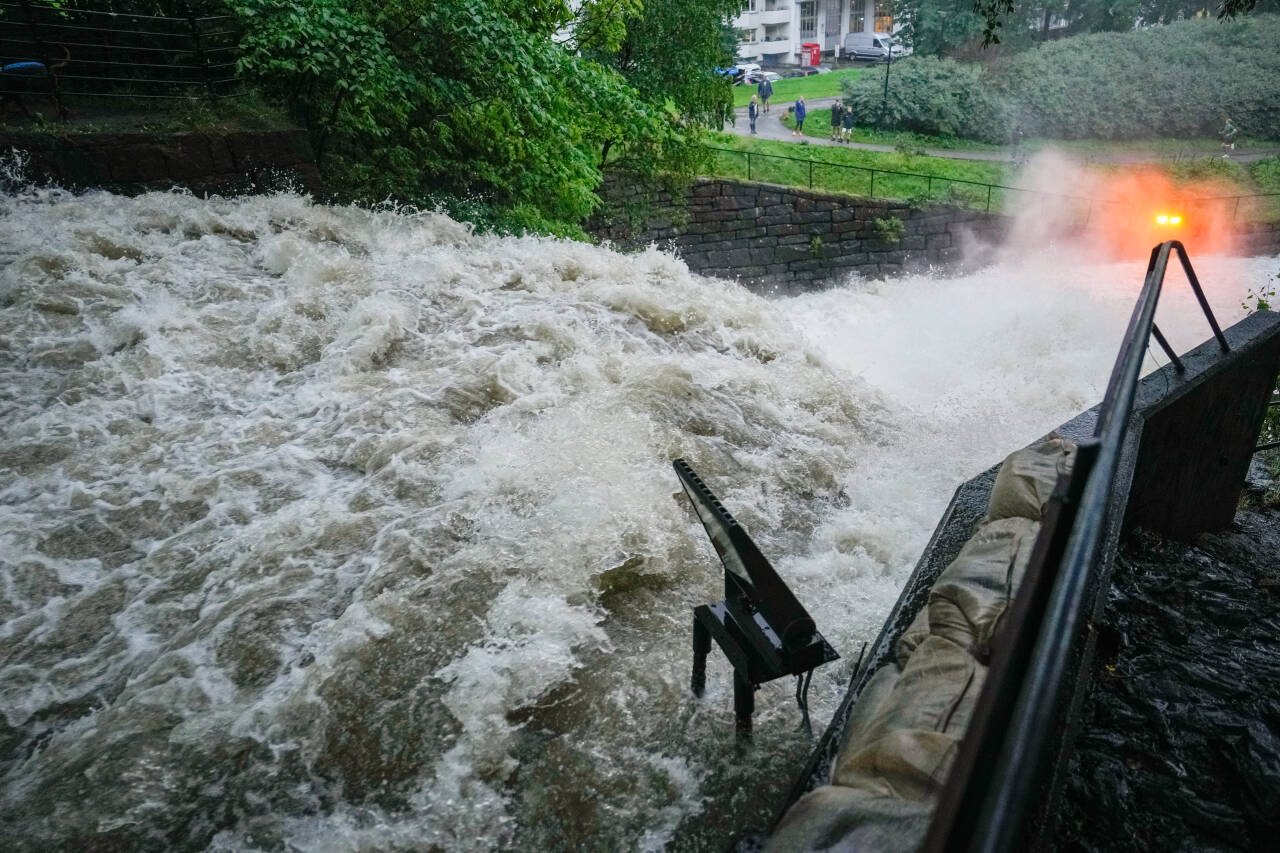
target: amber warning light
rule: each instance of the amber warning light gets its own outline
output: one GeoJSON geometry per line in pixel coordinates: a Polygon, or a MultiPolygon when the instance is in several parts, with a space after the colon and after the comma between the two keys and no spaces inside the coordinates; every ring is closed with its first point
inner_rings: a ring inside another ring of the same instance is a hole
{"type": "Polygon", "coordinates": [[[1160,214],[1156,216],[1156,222],[1160,225],[1172,225],[1174,226],[1182,224],[1183,219],[1181,215],[1160,214]]]}

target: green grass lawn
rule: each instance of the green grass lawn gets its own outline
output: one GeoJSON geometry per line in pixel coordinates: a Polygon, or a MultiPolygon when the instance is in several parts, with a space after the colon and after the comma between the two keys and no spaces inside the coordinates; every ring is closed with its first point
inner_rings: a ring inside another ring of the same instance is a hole
{"type": "MultiPolygon", "coordinates": [[[[710,141],[713,150],[708,175],[803,187],[864,197],[933,200],[987,209],[999,211],[1020,193],[998,188],[1018,186],[1015,167],[1006,163],[949,159],[901,152],[884,153],[832,146],[813,146],[803,142],[780,142],[713,132],[710,141]],[[985,184],[996,185],[989,195],[985,184]],[[878,170],[872,183],[871,170],[878,170]]],[[[1209,177],[1243,195],[1280,192],[1280,157],[1246,165],[1214,158],[1203,158],[1162,165],[1176,183],[1195,183],[1209,177]]],[[[1249,201],[1248,219],[1280,221],[1280,196],[1249,201]]],[[[1113,163],[1096,169],[1123,171],[1132,167],[1113,163]]]]}
{"type": "MultiPolygon", "coordinates": [[[[835,147],[819,147],[717,133],[711,135],[711,146],[726,150],[713,151],[710,174],[721,177],[744,179],[880,198],[919,198],[927,195],[935,199],[986,209],[988,195],[986,187],[956,182],[967,181],[982,184],[1008,184],[1008,167],[1002,164],[907,155],[900,153],[882,153],[835,147]],[[878,173],[873,176],[870,170],[909,172],[910,176],[878,173]]],[[[991,192],[991,210],[999,210],[1004,202],[1004,192],[998,189],[991,192]]]]}
{"type": "MultiPolygon", "coordinates": [[[[1197,157],[1223,153],[1219,141],[1214,137],[1182,139],[1157,138],[1133,140],[1063,140],[1032,138],[1023,141],[1022,147],[1026,154],[1051,148],[1086,159],[1137,153],[1151,153],[1158,158],[1197,157]]],[[[855,126],[850,136],[850,141],[916,150],[926,149],[949,150],[998,151],[1008,147],[957,137],[936,136],[855,126]]],[[[830,109],[808,111],[803,132],[805,137],[830,138],[830,109]]],[[[1280,150],[1280,140],[1249,138],[1237,142],[1237,150],[1266,149],[1280,150]]],[[[789,115],[784,115],[781,122],[789,128],[794,128],[794,119],[789,115]]]]}
{"type": "MultiPolygon", "coordinates": [[[[793,101],[802,95],[806,98],[833,97],[843,94],[840,84],[842,80],[853,79],[868,71],[862,68],[850,68],[812,76],[784,79],[774,82],[771,100],[771,110],[778,105],[793,101]]],[[[756,91],[756,85],[733,86],[734,108],[746,106],[756,91]]]]}
{"type": "MultiPolygon", "coordinates": [[[[1000,150],[1000,146],[954,137],[927,136],[906,131],[891,131],[868,127],[859,127],[855,125],[849,138],[854,142],[905,148],[909,150],[936,149],[985,151],[1000,150]]],[[[827,109],[808,110],[802,135],[807,137],[830,138],[830,121],[831,111],[827,109]]],[[[782,121],[785,126],[794,129],[795,121],[790,115],[784,115],[782,121]]]]}

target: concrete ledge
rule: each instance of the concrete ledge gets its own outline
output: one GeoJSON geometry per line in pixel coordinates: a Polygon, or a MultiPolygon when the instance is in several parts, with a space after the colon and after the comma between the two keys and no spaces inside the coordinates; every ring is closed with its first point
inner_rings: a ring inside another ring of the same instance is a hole
{"type": "Polygon", "coordinates": [[[292,185],[317,194],[322,188],[307,134],[300,129],[254,132],[209,133],[186,132],[166,134],[134,133],[0,134],[0,149],[16,148],[30,155],[27,178],[38,181],[51,181],[69,189],[101,188],[127,194],[182,186],[199,193],[239,194],[292,185]]]}

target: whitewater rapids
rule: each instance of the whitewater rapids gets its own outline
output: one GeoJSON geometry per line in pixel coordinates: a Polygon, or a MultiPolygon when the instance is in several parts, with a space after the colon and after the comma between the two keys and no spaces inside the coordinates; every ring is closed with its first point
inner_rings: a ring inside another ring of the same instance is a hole
{"type": "MultiPolygon", "coordinates": [[[[956,485],[1099,399],[1142,277],[1140,264],[1074,264],[1066,253],[1017,256],[965,278],[919,276],[773,301],[692,273],[657,249],[631,256],[568,241],[483,237],[443,215],[326,207],[289,194],[231,200],[27,190],[0,197],[0,817],[11,849],[346,850],[716,849],[744,822],[764,823],[809,751],[787,681],[760,690],[754,748],[734,750],[729,665],[713,653],[704,700],[689,695],[691,608],[720,598],[721,570],[670,469],[673,457],[686,457],[773,559],[844,659],[815,677],[810,701],[819,731],[837,704],[861,642],[873,638],[956,485]]],[[[1195,259],[1223,326],[1240,317],[1242,297],[1276,274],[1276,259],[1195,259]]],[[[1193,301],[1173,276],[1158,321],[1179,350],[1208,337],[1193,301]]]]}

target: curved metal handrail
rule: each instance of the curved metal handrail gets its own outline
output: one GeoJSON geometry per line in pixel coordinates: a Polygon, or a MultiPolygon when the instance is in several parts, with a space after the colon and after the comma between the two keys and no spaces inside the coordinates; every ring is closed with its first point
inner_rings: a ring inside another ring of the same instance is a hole
{"type": "Polygon", "coordinates": [[[1065,695],[1077,635],[1086,617],[1087,591],[1097,563],[1116,489],[1115,480],[1133,408],[1140,371],[1149,337],[1154,335],[1180,374],[1186,369],[1153,322],[1170,255],[1176,253],[1223,353],[1230,350],[1180,241],[1168,241],[1153,248],[1144,285],[1132,315],[1099,412],[1092,441],[1081,445],[1076,468],[1088,479],[1075,481],[1055,495],[1068,528],[1055,530],[1048,516],[1014,606],[1020,610],[1010,628],[1010,645],[992,665],[992,674],[1004,667],[1002,678],[989,680],[940,801],[922,850],[967,850],[999,853],[1016,850],[1047,771],[1055,733],[1054,723],[1065,695]],[[1036,592],[1031,581],[1038,571],[1047,571],[1044,582],[1052,584],[1041,603],[1027,603],[1036,592]],[[993,698],[1010,698],[1017,693],[1011,707],[993,698]],[[1016,689],[999,681],[1016,678],[1016,689]]]}

